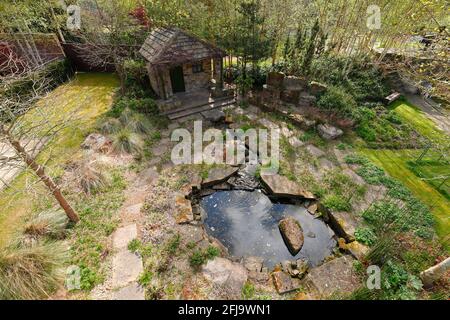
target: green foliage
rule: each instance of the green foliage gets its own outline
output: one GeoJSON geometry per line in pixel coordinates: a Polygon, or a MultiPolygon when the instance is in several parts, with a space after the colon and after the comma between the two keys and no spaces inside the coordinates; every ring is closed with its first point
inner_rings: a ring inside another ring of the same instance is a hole
{"type": "Polygon", "coordinates": [[[347,211],[351,209],[351,206],[348,200],[343,198],[344,197],[333,194],[329,194],[331,195],[326,195],[322,201],[321,202],[324,206],[332,210],[341,211],[347,211]]]}
{"type": "Polygon", "coordinates": [[[317,106],[325,110],[339,114],[345,116],[351,116],[353,112],[357,105],[355,101],[351,95],[347,93],[343,87],[339,86],[330,86],[319,98],[317,102],[317,106]]]}
{"type": "Polygon", "coordinates": [[[206,259],[202,251],[198,250],[197,250],[193,252],[189,258],[190,265],[195,268],[199,267],[200,266],[206,262],[206,259]]]}
{"type": "Polygon", "coordinates": [[[146,270],[139,276],[138,283],[142,286],[148,286],[150,284],[153,277],[153,273],[150,271],[146,270]]]}
{"type": "Polygon", "coordinates": [[[243,285],[242,290],[242,299],[247,300],[254,298],[255,294],[255,286],[249,281],[248,281],[243,285]]]}
{"type": "Polygon", "coordinates": [[[210,245],[204,250],[197,250],[193,252],[189,258],[190,265],[194,268],[197,268],[203,264],[208,260],[213,259],[218,256],[220,255],[220,251],[217,247],[210,245]]]}
{"type": "Polygon", "coordinates": [[[422,283],[419,278],[407,272],[401,264],[388,260],[386,264],[382,267],[382,294],[381,298],[390,300],[394,299],[407,300],[417,299],[417,294],[422,288],[422,283]]]}
{"type": "Polygon", "coordinates": [[[131,110],[143,113],[143,114],[156,115],[158,112],[158,108],[156,102],[151,98],[137,98],[121,97],[114,102],[111,108],[108,112],[108,116],[116,118],[120,117],[123,111],[128,108],[131,110]]]}
{"type": "Polygon", "coordinates": [[[382,102],[384,97],[389,93],[382,75],[380,71],[373,65],[369,59],[357,56],[343,56],[330,54],[320,56],[312,62],[311,73],[315,79],[324,82],[329,85],[342,86],[342,90],[344,90],[353,97],[356,102],[361,103],[368,101],[375,101],[382,102]]]}
{"type": "Polygon", "coordinates": [[[376,242],[377,238],[373,231],[369,228],[365,227],[361,228],[359,228],[355,230],[355,237],[357,241],[366,245],[371,246],[376,242]]]}
{"type": "Polygon", "coordinates": [[[134,253],[136,252],[141,248],[142,244],[139,239],[133,239],[128,243],[127,247],[129,251],[134,253]]]}
{"type": "Polygon", "coordinates": [[[176,254],[177,250],[179,247],[181,239],[180,234],[176,234],[171,238],[167,244],[166,249],[169,254],[174,255],[176,254]]]}
{"type": "Polygon", "coordinates": [[[219,248],[210,245],[206,250],[206,251],[205,255],[207,259],[213,259],[221,254],[219,248]]]}
{"type": "Polygon", "coordinates": [[[384,107],[380,105],[370,108],[365,106],[357,108],[353,113],[353,118],[357,124],[356,133],[367,142],[367,145],[372,148],[415,148],[423,144],[419,139],[420,136],[408,125],[402,122],[398,116],[393,111],[389,111],[384,107]]]}
{"type": "Polygon", "coordinates": [[[109,174],[111,175],[108,187],[100,190],[95,194],[88,196],[82,193],[72,195],[72,202],[80,216],[80,221],[72,228],[71,247],[71,264],[79,266],[81,270],[81,286],[83,290],[88,290],[102,281],[104,277],[101,267],[101,262],[107,249],[108,238],[117,226],[118,222],[116,215],[124,200],[123,191],[126,186],[122,173],[117,170],[112,170],[109,174]]]}

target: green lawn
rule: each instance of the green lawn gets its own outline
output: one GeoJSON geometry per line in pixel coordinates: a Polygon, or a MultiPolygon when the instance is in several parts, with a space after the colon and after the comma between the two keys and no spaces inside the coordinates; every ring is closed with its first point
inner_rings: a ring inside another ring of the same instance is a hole
{"type": "Polygon", "coordinates": [[[399,100],[390,105],[390,108],[394,110],[404,121],[412,125],[412,127],[424,136],[434,141],[444,143],[443,140],[444,138],[448,138],[445,132],[436,127],[435,123],[430,119],[426,115],[426,114],[417,107],[404,100],[399,100]]]}
{"type": "MultiPolygon", "coordinates": [[[[79,149],[84,137],[95,127],[96,119],[108,110],[112,102],[113,96],[119,84],[118,80],[115,75],[102,73],[81,73],[68,83],[60,86],[38,103],[39,108],[51,108],[57,110],[49,120],[55,122],[66,114],[75,113],[77,118],[66,128],[61,132],[57,139],[45,148],[38,157],[42,159],[49,159],[48,168],[55,173],[61,172],[61,165],[70,159],[79,149]]],[[[20,228],[23,219],[33,211],[34,207],[33,200],[40,196],[35,194],[16,193],[15,190],[23,190],[26,183],[33,181],[34,176],[28,172],[22,172],[12,183],[10,188],[3,190],[0,194],[0,246],[4,245],[10,240],[12,235],[20,228]]],[[[27,114],[27,117],[39,116],[36,109],[27,114]]]]}
{"type": "Polygon", "coordinates": [[[409,160],[417,157],[418,151],[414,150],[389,150],[363,149],[362,152],[372,161],[377,165],[381,167],[391,176],[397,179],[403,183],[412,191],[415,196],[426,204],[431,207],[436,220],[436,233],[443,239],[448,238],[450,231],[450,202],[430,184],[422,180],[409,170],[406,163],[409,160]]]}
{"type": "MultiPolygon", "coordinates": [[[[418,158],[423,150],[398,150],[376,149],[363,149],[360,151],[376,164],[384,169],[388,174],[402,182],[412,191],[415,196],[421,200],[431,208],[436,220],[436,232],[443,241],[449,241],[450,231],[450,201],[442,194],[437,189],[437,182],[432,182],[424,180],[409,169],[407,162],[418,158]]],[[[424,136],[440,143],[446,138],[446,133],[437,128],[433,121],[428,118],[421,110],[405,101],[398,101],[391,106],[404,121],[411,124],[414,128],[424,136]]],[[[419,168],[423,176],[427,178],[448,173],[450,169],[444,164],[439,163],[437,164],[424,165],[419,168]]],[[[437,159],[438,155],[431,150],[423,160],[437,159]]]]}

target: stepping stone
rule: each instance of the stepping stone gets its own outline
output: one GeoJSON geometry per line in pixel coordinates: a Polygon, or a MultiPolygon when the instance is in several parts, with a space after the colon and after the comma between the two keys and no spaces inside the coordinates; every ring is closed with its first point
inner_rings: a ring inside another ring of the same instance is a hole
{"type": "Polygon", "coordinates": [[[343,294],[350,293],[357,289],[360,286],[359,279],[356,273],[353,269],[353,263],[355,260],[350,256],[346,255],[329,261],[318,267],[311,269],[304,279],[305,286],[314,292],[320,297],[328,297],[335,293],[343,294]]]}
{"type": "Polygon", "coordinates": [[[134,217],[135,217],[139,216],[141,208],[142,208],[143,204],[144,203],[140,203],[126,207],[123,211],[123,214],[128,215],[134,217]]]}
{"type": "Polygon", "coordinates": [[[313,156],[318,158],[324,156],[325,154],[326,153],[313,145],[310,144],[306,146],[306,150],[313,156]]]}
{"type": "Polygon", "coordinates": [[[144,290],[138,283],[134,282],[118,290],[113,293],[113,300],[145,300],[145,294],[144,290]]]}
{"type": "Polygon", "coordinates": [[[143,265],[141,257],[134,253],[129,252],[126,248],[113,256],[112,269],[112,288],[116,288],[126,286],[131,282],[136,280],[143,271],[143,265]]]}
{"type": "Polygon", "coordinates": [[[137,228],[136,224],[130,224],[130,225],[123,227],[119,228],[114,232],[113,239],[113,247],[116,249],[122,249],[127,247],[129,242],[137,237],[137,228]]]}

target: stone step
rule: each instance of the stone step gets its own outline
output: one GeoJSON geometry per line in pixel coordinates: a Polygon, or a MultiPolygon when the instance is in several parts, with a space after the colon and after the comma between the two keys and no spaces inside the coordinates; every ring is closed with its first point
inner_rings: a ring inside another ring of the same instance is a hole
{"type": "Polygon", "coordinates": [[[174,120],[185,117],[195,114],[215,109],[224,107],[235,103],[237,102],[233,99],[231,100],[227,99],[227,100],[216,102],[201,106],[197,107],[191,108],[174,113],[168,115],[169,120],[174,120]]]}
{"type": "Polygon", "coordinates": [[[224,97],[217,98],[211,101],[200,103],[197,105],[193,106],[193,105],[181,107],[180,108],[168,110],[162,113],[162,114],[167,116],[173,114],[188,110],[195,108],[199,108],[210,104],[219,102],[224,100],[228,100],[232,98],[228,96],[226,96],[224,97]]]}

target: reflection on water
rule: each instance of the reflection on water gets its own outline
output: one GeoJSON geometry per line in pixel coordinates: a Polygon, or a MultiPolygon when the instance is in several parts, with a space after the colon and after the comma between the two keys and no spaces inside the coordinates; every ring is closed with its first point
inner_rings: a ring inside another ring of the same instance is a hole
{"type": "Polygon", "coordinates": [[[264,265],[270,268],[281,261],[302,258],[307,259],[311,266],[316,266],[332,253],[332,249],[336,246],[332,231],[321,219],[316,219],[300,206],[281,204],[273,204],[267,196],[258,191],[249,192],[236,190],[217,192],[202,199],[201,204],[206,213],[205,226],[208,233],[222,242],[228,249],[230,254],[237,257],[250,256],[259,256],[264,258],[264,265]],[[290,254],[283,240],[278,228],[278,223],[285,216],[293,216],[300,222],[304,233],[304,244],[301,250],[295,257],[290,254]]]}

